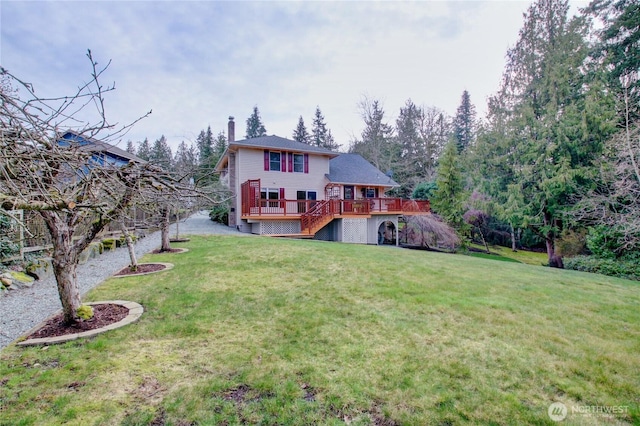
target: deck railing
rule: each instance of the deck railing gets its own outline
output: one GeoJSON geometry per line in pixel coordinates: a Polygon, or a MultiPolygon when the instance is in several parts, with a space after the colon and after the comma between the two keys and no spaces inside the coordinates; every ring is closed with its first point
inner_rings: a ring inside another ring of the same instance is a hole
{"type": "Polygon", "coordinates": [[[242,216],[251,217],[269,216],[274,217],[288,217],[319,216],[329,215],[363,215],[391,213],[405,214],[418,213],[428,213],[430,209],[429,201],[421,201],[396,198],[372,198],[353,200],[329,200],[330,202],[322,200],[303,200],[269,199],[260,198],[260,180],[250,180],[242,184],[242,216]]]}

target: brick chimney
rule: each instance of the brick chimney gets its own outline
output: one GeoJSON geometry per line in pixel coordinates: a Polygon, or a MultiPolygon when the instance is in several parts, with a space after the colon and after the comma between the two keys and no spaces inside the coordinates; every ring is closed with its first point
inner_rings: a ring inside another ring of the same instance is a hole
{"type": "Polygon", "coordinates": [[[229,116],[228,129],[228,142],[230,143],[235,141],[235,127],[234,118],[233,116],[229,116]]]}

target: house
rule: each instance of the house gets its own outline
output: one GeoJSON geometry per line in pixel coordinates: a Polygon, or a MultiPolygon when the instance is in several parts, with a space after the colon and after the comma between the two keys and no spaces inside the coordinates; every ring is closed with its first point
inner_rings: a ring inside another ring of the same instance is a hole
{"type": "Polygon", "coordinates": [[[101,165],[110,164],[116,166],[123,166],[127,164],[131,161],[138,163],[146,163],[146,161],[130,153],[115,146],[97,139],[81,135],[73,131],[68,131],[63,134],[58,143],[62,146],[67,146],[74,145],[78,146],[80,150],[91,154],[91,160],[101,165]]]}
{"type": "Polygon", "coordinates": [[[399,218],[404,215],[430,214],[429,201],[405,200],[386,196],[386,192],[399,185],[389,176],[384,174],[358,154],[343,154],[276,136],[267,136],[235,141],[235,124],[231,116],[229,122],[229,144],[216,166],[223,182],[230,188],[233,198],[229,216],[229,225],[243,232],[265,235],[294,237],[367,244],[379,244],[386,240],[398,244],[397,233],[399,218]]]}

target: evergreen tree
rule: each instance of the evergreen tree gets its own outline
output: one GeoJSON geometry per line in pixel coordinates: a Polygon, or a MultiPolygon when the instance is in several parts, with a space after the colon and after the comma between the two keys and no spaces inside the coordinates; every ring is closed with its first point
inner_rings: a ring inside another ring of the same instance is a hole
{"type": "Polygon", "coordinates": [[[446,146],[440,161],[437,171],[437,177],[431,205],[436,213],[440,215],[447,223],[457,229],[460,229],[463,223],[463,204],[464,188],[456,142],[453,138],[446,146]]]}
{"type": "Polygon", "coordinates": [[[360,141],[357,140],[352,142],[349,151],[353,153],[357,153],[370,162],[377,168],[386,173],[394,171],[399,155],[399,151],[393,139],[394,130],[392,126],[384,122],[384,111],[378,100],[369,101],[368,99],[363,99],[360,104],[361,115],[365,123],[365,127],[362,132],[360,141]]]}
{"type": "Polygon", "coordinates": [[[246,122],[247,126],[246,133],[246,138],[249,139],[264,136],[266,136],[266,129],[261,119],[259,111],[257,106],[254,106],[252,115],[248,118],[246,122]]]}
{"type": "Polygon", "coordinates": [[[302,143],[309,144],[310,142],[310,135],[304,123],[303,117],[300,115],[297,127],[294,129],[292,137],[294,138],[292,139],[302,143]]]}
{"type": "Polygon", "coordinates": [[[136,155],[140,158],[144,160],[149,161],[151,156],[151,147],[147,138],[144,138],[146,139],[142,142],[141,142],[136,153],[136,155]]]}
{"type": "Polygon", "coordinates": [[[318,105],[314,116],[312,129],[311,134],[311,145],[320,147],[331,150],[336,150],[339,146],[335,141],[330,131],[327,127],[320,109],[318,105]]]}
{"type": "Polygon", "coordinates": [[[459,153],[465,151],[468,147],[472,145],[475,138],[476,128],[476,115],[475,106],[471,103],[469,94],[467,90],[464,90],[461,98],[461,102],[457,110],[454,122],[454,133],[459,153]]]}
{"type": "MultiPolygon", "coordinates": [[[[609,69],[608,78],[611,86],[618,93],[622,93],[624,84],[622,80],[631,75],[632,79],[631,85],[628,89],[628,94],[633,105],[638,105],[640,101],[640,79],[638,75],[640,68],[640,3],[636,0],[593,0],[587,10],[592,15],[602,20],[602,27],[596,32],[599,39],[594,54],[595,58],[601,60],[603,65],[609,69]]],[[[640,111],[633,111],[632,118],[634,122],[639,116],[640,111]]]]}
{"type": "Polygon", "coordinates": [[[208,126],[206,130],[201,130],[201,131],[196,139],[196,145],[198,149],[198,155],[201,163],[207,163],[213,152],[214,148],[213,146],[214,142],[210,126],[208,126]]]}
{"type": "Polygon", "coordinates": [[[557,264],[554,241],[562,229],[562,217],[570,206],[578,186],[588,184],[593,175],[595,160],[601,156],[602,144],[609,132],[611,114],[599,104],[608,97],[598,81],[589,81],[582,71],[587,53],[585,22],[580,18],[568,19],[568,2],[564,0],[538,0],[529,8],[516,45],[508,52],[507,63],[500,92],[491,102],[495,122],[501,123],[502,134],[496,133],[497,153],[504,153],[501,163],[510,169],[511,182],[505,182],[500,186],[509,188],[512,194],[517,194],[522,221],[545,240],[550,265],[557,264]]]}
{"type": "Polygon", "coordinates": [[[214,140],[213,150],[213,154],[215,157],[216,164],[220,158],[223,154],[226,149],[228,144],[227,142],[227,138],[224,133],[225,132],[220,132],[214,140]]]}
{"type": "Polygon", "coordinates": [[[151,151],[149,160],[157,164],[166,170],[172,170],[173,164],[173,155],[170,147],[168,144],[164,135],[163,135],[158,139],[156,140],[151,148],[151,151]]]}
{"type": "Polygon", "coordinates": [[[189,146],[183,141],[181,141],[174,156],[174,167],[179,178],[182,178],[187,180],[195,176],[197,165],[198,167],[197,151],[194,145],[189,146]]]}
{"type": "Polygon", "coordinates": [[[135,155],[136,153],[136,151],[133,143],[130,139],[129,141],[128,139],[126,147],[126,151],[130,153],[135,155]]]}
{"type": "Polygon", "coordinates": [[[420,125],[423,115],[422,109],[417,107],[410,99],[406,101],[405,106],[400,108],[400,112],[396,122],[396,131],[398,148],[400,152],[399,158],[394,171],[394,176],[396,180],[401,186],[396,191],[398,195],[404,198],[409,198],[414,187],[420,182],[425,180],[425,157],[424,144],[420,132],[420,125]]]}

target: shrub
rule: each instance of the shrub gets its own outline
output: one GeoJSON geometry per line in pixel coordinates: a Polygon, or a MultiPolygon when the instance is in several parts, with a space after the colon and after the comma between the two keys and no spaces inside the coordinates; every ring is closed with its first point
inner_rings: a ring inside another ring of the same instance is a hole
{"type": "Polygon", "coordinates": [[[595,273],[616,277],[640,281],[640,263],[633,261],[625,261],[612,259],[602,258],[595,256],[577,256],[564,259],[564,265],[566,269],[595,273]]]}
{"type": "Polygon", "coordinates": [[[437,188],[436,182],[420,182],[415,188],[412,193],[412,199],[419,200],[428,200],[432,198],[434,193],[437,188]]]}
{"type": "Polygon", "coordinates": [[[225,205],[215,205],[211,210],[209,214],[211,220],[225,225],[228,223],[229,211],[229,206],[225,205]]]}
{"type": "Polygon", "coordinates": [[[586,242],[585,232],[578,232],[570,230],[564,230],[560,238],[555,241],[555,249],[558,255],[566,257],[576,256],[580,254],[584,254],[586,242]]]}
{"type": "Polygon", "coordinates": [[[94,314],[93,308],[89,305],[81,305],[76,311],[77,316],[83,320],[88,320],[92,318],[93,318],[94,314]]]}
{"type": "Polygon", "coordinates": [[[618,242],[620,237],[622,236],[620,232],[617,228],[603,225],[599,225],[594,227],[590,228],[586,239],[586,244],[588,249],[594,256],[605,259],[614,259],[619,256],[617,253],[620,247],[618,242]]]}
{"type": "Polygon", "coordinates": [[[16,244],[7,236],[11,230],[12,226],[11,218],[5,215],[0,214],[0,259],[5,259],[10,257],[18,252],[19,248],[17,244],[16,244]]]}

